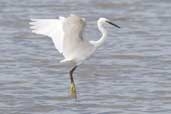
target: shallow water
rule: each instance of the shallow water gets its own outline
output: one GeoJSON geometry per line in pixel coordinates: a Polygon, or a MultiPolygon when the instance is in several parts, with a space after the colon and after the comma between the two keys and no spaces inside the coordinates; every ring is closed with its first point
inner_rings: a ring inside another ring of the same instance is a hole
{"type": "Polygon", "coordinates": [[[88,1],[68,0],[0,0],[0,7],[0,64],[0,114],[7,114],[80,114],[153,114],[171,114],[171,108],[171,37],[171,0],[121,0],[117,1],[109,0],[86,0],[88,1]],[[97,29],[96,20],[100,17],[106,17],[121,26],[121,30],[108,26],[109,35],[107,40],[103,46],[97,50],[97,53],[90,59],[80,66],[75,73],[75,78],[78,91],[78,100],[69,98],[69,79],[67,67],[58,63],[62,58],[55,49],[50,39],[42,36],[36,35],[31,33],[28,23],[30,18],[55,18],[60,15],[68,16],[71,13],[85,17],[88,22],[85,35],[88,39],[96,39],[101,36],[97,29]]]}

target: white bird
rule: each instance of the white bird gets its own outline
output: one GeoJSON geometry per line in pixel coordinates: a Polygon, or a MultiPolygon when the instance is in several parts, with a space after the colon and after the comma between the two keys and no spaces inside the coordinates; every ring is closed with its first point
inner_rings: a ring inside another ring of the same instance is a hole
{"type": "Polygon", "coordinates": [[[59,17],[59,19],[31,19],[32,22],[30,22],[32,31],[34,33],[48,36],[48,37],[52,38],[54,44],[56,48],[64,57],[64,59],[60,62],[64,63],[68,63],[66,62],[72,63],[72,68],[69,73],[70,75],[71,84],[70,87],[71,96],[75,96],[76,98],[76,89],[73,77],[73,73],[77,67],[79,65],[85,60],[91,56],[95,51],[95,50],[103,44],[106,38],[107,34],[107,30],[102,26],[107,23],[113,25],[118,28],[120,28],[119,26],[113,23],[109,20],[105,18],[99,18],[97,22],[97,24],[98,28],[102,35],[100,39],[96,41],[89,41],[83,38],[82,34],[84,30],[86,24],[85,19],[75,15],[70,15],[70,16],[66,18],[64,17],[59,17]]]}

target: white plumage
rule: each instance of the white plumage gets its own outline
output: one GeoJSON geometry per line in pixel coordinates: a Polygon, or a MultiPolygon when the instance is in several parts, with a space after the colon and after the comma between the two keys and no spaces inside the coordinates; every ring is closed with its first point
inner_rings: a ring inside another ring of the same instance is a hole
{"type": "Polygon", "coordinates": [[[48,37],[52,38],[54,44],[57,50],[61,53],[63,52],[63,38],[64,36],[63,25],[65,18],[63,17],[59,17],[59,19],[31,19],[32,22],[29,23],[33,26],[29,27],[31,28],[33,33],[44,35],[48,36],[48,37]]]}
{"type": "Polygon", "coordinates": [[[87,41],[87,40],[83,38],[82,34],[85,26],[86,24],[85,19],[78,16],[72,15],[66,18],[62,17],[59,17],[59,19],[31,19],[32,22],[30,22],[32,31],[34,33],[48,36],[48,37],[52,38],[53,41],[57,50],[62,54],[63,54],[64,58],[65,59],[60,62],[69,62],[67,61],[74,63],[73,66],[73,67],[70,71],[71,87],[70,85],[71,95],[77,96],[76,95],[76,90],[73,77],[73,73],[79,64],[80,64],[91,55],[95,52],[96,48],[97,48],[103,44],[106,38],[107,34],[107,32],[103,26],[103,24],[108,23],[115,26],[116,27],[120,28],[118,25],[114,24],[107,19],[105,18],[100,18],[97,22],[97,23],[99,30],[102,34],[101,38],[99,40],[95,41],[87,41]]]}
{"type": "MultiPolygon", "coordinates": [[[[56,48],[59,52],[59,53],[63,54],[63,55],[65,59],[60,62],[65,62],[69,61],[75,63],[75,65],[77,65],[81,64],[83,60],[87,59],[96,49],[98,47],[103,43],[106,37],[107,33],[107,31],[103,28],[103,24],[107,22],[111,23],[108,19],[104,18],[100,18],[97,22],[98,27],[101,33],[102,33],[102,37],[97,41],[87,41],[87,40],[83,38],[82,33],[84,29],[86,24],[85,19],[75,15],[72,15],[66,18],[64,17],[59,17],[59,19],[31,19],[32,22],[30,22],[32,31],[34,33],[48,36],[48,37],[52,38],[53,41],[56,48]]],[[[116,25],[112,23],[114,26],[118,27],[120,27],[116,25]]]]}

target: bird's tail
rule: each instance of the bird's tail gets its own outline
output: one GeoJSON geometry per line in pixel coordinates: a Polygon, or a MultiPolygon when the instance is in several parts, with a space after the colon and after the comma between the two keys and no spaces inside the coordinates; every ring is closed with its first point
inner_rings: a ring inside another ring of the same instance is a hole
{"type": "Polygon", "coordinates": [[[64,59],[59,62],[61,63],[67,63],[72,62],[72,61],[68,59],[64,59]]]}

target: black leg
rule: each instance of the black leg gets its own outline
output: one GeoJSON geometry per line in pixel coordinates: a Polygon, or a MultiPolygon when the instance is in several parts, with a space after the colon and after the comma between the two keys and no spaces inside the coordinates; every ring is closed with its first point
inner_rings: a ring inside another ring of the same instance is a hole
{"type": "Polygon", "coordinates": [[[71,83],[70,86],[70,90],[71,96],[75,97],[76,99],[77,97],[76,88],[73,77],[73,73],[77,67],[76,65],[74,68],[72,68],[70,72],[69,71],[71,83]]]}
{"type": "Polygon", "coordinates": [[[73,82],[74,84],[73,73],[75,71],[77,67],[76,65],[75,67],[71,69],[69,73],[70,74],[70,78],[72,84],[73,82]]]}

